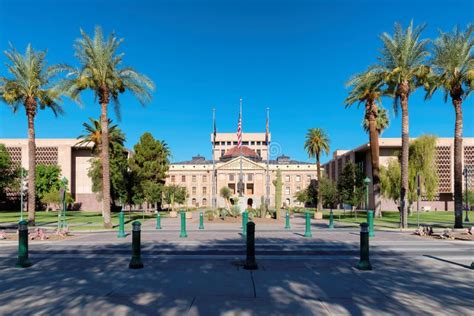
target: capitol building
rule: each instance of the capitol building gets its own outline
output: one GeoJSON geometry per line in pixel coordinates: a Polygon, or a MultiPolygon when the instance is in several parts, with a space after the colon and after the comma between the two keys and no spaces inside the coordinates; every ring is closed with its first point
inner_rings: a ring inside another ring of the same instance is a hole
{"type": "Polygon", "coordinates": [[[272,182],[276,179],[277,170],[281,170],[282,178],[282,203],[287,206],[303,206],[295,200],[295,193],[306,188],[312,180],[317,179],[315,163],[296,161],[285,155],[278,156],[274,159],[269,159],[273,148],[270,144],[270,133],[267,142],[265,133],[242,133],[241,148],[238,147],[238,135],[234,133],[217,133],[211,134],[212,156],[210,160],[198,155],[187,161],[177,162],[171,164],[165,184],[174,184],[186,187],[188,194],[186,206],[203,207],[213,207],[213,197],[215,197],[215,207],[225,207],[225,200],[218,195],[222,187],[229,187],[231,192],[247,205],[258,207],[268,199],[271,208],[275,203],[275,187],[272,182]],[[239,183],[242,178],[242,196],[239,197],[239,183]]]}

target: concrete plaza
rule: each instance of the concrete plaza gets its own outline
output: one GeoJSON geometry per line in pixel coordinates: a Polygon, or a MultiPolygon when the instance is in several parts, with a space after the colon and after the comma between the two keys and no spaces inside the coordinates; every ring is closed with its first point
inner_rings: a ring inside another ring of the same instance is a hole
{"type": "Polygon", "coordinates": [[[289,231],[281,225],[256,225],[256,244],[258,271],[243,270],[245,247],[239,224],[206,223],[205,230],[199,230],[196,218],[188,223],[188,238],[179,238],[179,219],[162,219],[163,230],[155,230],[153,221],[144,223],[142,234],[142,256],[145,267],[139,270],[128,269],[131,252],[131,235],[118,240],[116,232],[76,233],[74,237],[63,241],[30,243],[30,258],[34,265],[26,269],[15,268],[16,242],[0,241],[0,314],[141,315],[149,314],[162,315],[387,315],[391,314],[472,315],[474,311],[474,271],[468,268],[474,258],[474,243],[468,242],[427,239],[395,231],[376,231],[376,236],[370,240],[373,271],[360,271],[355,268],[359,254],[359,234],[357,229],[340,227],[330,231],[324,221],[313,221],[313,238],[304,238],[304,220],[296,216],[289,231]]]}

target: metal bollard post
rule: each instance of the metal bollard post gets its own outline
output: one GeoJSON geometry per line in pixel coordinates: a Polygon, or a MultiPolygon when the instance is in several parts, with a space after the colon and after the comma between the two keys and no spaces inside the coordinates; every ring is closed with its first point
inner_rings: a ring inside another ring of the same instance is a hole
{"type": "Polygon", "coordinates": [[[157,213],[156,222],[156,228],[157,230],[162,229],[161,224],[161,216],[159,212],[157,213]]]}
{"type": "Polygon", "coordinates": [[[333,211],[331,208],[329,216],[329,229],[334,229],[334,218],[333,211]]]}
{"type": "Polygon", "coordinates": [[[141,224],[139,221],[135,221],[132,225],[132,257],[128,267],[131,269],[139,269],[144,267],[144,266],[141,259],[141,224]]]}
{"type": "Polygon", "coordinates": [[[245,210],[242,214],[243,220],[243,228],[242,235],[245,237],[247,234],[248,215],[248,212],[246,211],[245,210]]]}
{"type": "Polygon", "coordinates": [[[305,215],[306,219],[306,227],[304,237],[312,237],[311,229],[310,212],[307,211],[305,215]]]}
{"type": "Polygon", "coordinates": [[[372,267],[369,260],[369,236],[368,227],[367,223],[361,223],[360,226],[360,259],[356,267],[360,270],[372,270],[372,267]]]}
{"type": "Polygon", "coordinates": [[[123,208],[119,214],[119,225],[118,238],[122,238],[126,237],[124,225],[124,217],[123,208]]]}
{"type": "Polygon", "coordinates": [[[202,230],[204,229],[204,219],[203,212],[200,212],[200,222],[199,229],[202,230]]]}
{"type": "Polygon", "coordinates": [[[180,215],[181,217],[181,225],[180,238],[187,238],[188,236],[186,230],[186,219],[185,215],[186,215],[184,211],[181,211],[180,215]]]}
{"type": "Polygon", "coordinates": [[[258,266],[256,262],[255,255],[255,223],[249,221],[246,225],[247,229],[246,250],[246,260],[244,265],[244,269],[249,270],[254,270],[258,269],[258,266]]]}
{"type": "Polygon", "coordinates": [[[16,267],[27,268],[25,267],[30,267],[32,264],[29,259],[28,256],[28,232],[27,221],[22,219],[19,223],[18,230],[19,235],[18,254],[18,260],[16,264],[16,267]]]}
{"type": "Polygon", "coordinates": [[[291,228],[290,223],[290,217],[289,212],[286,212],[286,216],[285,221],[286,221],[285,225],[285,229],[289,229],[291,228]]]}
{"type": "Polygon", "coordinates": [[[371,210],[367,212],[367,222],[369,229],[369,237],[374,237],[374,211],[371,211],[371,210]]]}

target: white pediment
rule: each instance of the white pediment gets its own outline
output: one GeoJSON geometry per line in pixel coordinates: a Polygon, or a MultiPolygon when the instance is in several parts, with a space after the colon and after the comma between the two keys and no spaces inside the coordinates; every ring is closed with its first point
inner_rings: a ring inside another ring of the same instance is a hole
{"type": "MultiPolygon", "coordinates": [[[[265,163],[258,163],[244,157],[242,157],[242,169],[245,170],[265,170],[265,163]]],[[[227,162],[220,164],[220,166],[218,162],[217,169],[220,170],[240,170],[240,157],[237,157],[227,162]]]]}

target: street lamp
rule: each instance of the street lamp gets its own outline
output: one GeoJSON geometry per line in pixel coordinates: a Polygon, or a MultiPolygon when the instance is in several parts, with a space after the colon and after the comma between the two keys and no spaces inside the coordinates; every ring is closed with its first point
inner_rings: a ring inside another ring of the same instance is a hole
{"type": "Polygon", "coordinates": [[[465,166],[463,171],[465,186],[465,201],[466,205],[465,216],[465,222],[469,222],[468,211],[469,213],[468,196],[468,173],[467,166],[465,166]]]}
{"type": "Polygon", "coordinates": [[[369,189],[369,183],[370,185],[371,181],[369,177],[367,177],[364,179],[364,183],[366,188],[366,210],[368,213],[369,197],[369,192],[368,187],[369,189]]]}

